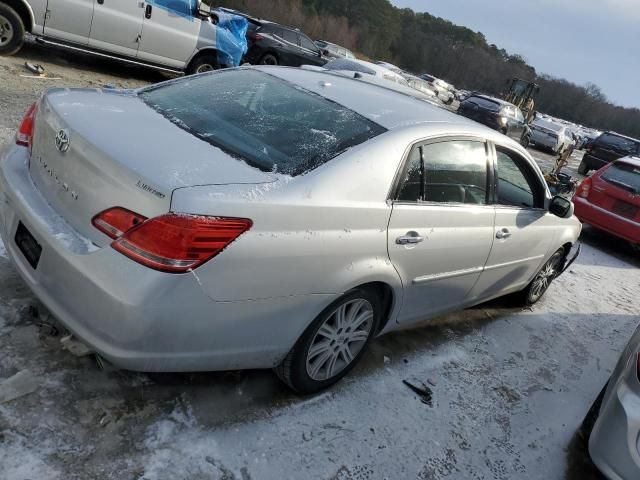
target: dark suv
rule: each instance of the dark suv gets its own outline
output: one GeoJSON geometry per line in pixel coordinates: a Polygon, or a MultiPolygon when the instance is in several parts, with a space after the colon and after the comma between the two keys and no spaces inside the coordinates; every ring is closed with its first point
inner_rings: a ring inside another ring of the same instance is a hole
{"type": "Polygon", "coordinates": [[[243,61],[253,64],[279,65],[292,66],[311,65],[322,66],[329,60],[322,56],[321,50],[308,36],[296,29],[271,22],[254,20],[250,22],[247,34],[248,49],[243,61]]]}
{"type": "Polygon", "coordinates": [[[578,169],[579,174],[587,175],[590,170],[597,170],[613,161],[626,156],[636,156],[640,155],[640,140],[628,137],[612,132],[605,132],[589,144],[578,169]]]}
{"type": "Polygon", "coordinates": [[[471,119],[497,130],[521,143],[526,148],[529,144],[531,136],[531,132],[520,109],[514,105],[505,101],[492,97],[476,94],[470,94],[460,103],[457,113],[471,119]]]}

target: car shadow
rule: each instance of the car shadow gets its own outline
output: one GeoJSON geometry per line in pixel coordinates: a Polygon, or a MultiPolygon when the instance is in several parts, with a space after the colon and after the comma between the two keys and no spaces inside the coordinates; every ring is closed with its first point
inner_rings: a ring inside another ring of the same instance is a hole
{"type": "Polygon", "coordinates": [[[627,241],[599,230],[588,225],[584,225],[580,238],[580,241],[601,251],[617,259],[627,263],[626,268],[636,268],[640,267],[640,247],[635,248],[627,241]]]}

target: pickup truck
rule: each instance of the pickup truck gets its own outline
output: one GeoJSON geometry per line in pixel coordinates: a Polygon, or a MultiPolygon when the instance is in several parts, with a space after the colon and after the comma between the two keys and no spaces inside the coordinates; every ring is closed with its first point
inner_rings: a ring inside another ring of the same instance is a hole
{"type": "Polygon", "coordinates": [[[19,51],[23,44],[26,33],[31,33],[39,43],[110,58],[167,71],[193,73],[198,73],[219,68],[239,65],[247,47],[246,38],[247,20],[241,16],[219,10],[213,10],[200,0],[0,0],[0,55],[10,55],[19,51]]]}

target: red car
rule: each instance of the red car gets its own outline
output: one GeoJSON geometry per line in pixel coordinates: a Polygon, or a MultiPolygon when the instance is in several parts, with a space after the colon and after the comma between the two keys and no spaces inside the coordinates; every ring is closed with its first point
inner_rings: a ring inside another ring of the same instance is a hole
{"type": "Polygon", "coordinates": [[[622,238],[636,245],[640,244],[640,158],[634,157],[625,157],[608,164],[583,181],[579,186],[573,200],[575,207],[575,215],[584,223],[622,238]]]}

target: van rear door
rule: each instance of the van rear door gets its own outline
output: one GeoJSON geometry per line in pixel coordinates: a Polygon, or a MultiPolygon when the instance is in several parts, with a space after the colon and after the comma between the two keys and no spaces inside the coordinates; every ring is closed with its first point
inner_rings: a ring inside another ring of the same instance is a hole
{"type": "Polygon", "coordinates": [[[95,6],[89,41],[91,47],[132,57],[136,57],[138,48],[146,2],[130,0],[95,0],[95,6]]]}

